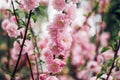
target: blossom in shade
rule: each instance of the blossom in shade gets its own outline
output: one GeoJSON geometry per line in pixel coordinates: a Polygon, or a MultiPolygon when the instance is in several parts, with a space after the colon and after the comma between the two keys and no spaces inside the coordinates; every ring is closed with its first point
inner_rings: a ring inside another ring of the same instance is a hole
{"type": "Polygon", "coordinates": [[[7,19],[4,19],[2,23],[2,29],[5,30],[6,30],[7,25],[11,22],[7,19]]]}
{"type": "Polygon", "coordinates": [[[100,38],[100,42],[102,46],[108,46],[108,41],[110,38],[110,34],[106,32],[105,34],[105,32],[101,34],[100,38]]]}
{"type": "Polygon", "coordinates": [[[53,8],[59,11],[63,10],[65,6],[66,5],[65,0],[53,0],[52,3],[53,4],[53,8]]]}
{"type": "Polygon", "coordinates": [[[19,33],[17,29],[17,25],[13,23],[9,23],[6,28],[7,34],[8,32],[9,37],[11,37],[18,38],[16,37],[20,34],[19,33]]]}
{"type": "Polygon", "coordinates": [[[97,72],[97,73],[101,71],[101,67],[99,66],[97,62],[93,61],[89,61],[87,65],[87,67],[90,71],[97,72]]]}
{"type": "Polygon", "coordinates": [[[46,80],[47,76],[46,74],[40,74],[39,79],[40,80],[46,80]]]}

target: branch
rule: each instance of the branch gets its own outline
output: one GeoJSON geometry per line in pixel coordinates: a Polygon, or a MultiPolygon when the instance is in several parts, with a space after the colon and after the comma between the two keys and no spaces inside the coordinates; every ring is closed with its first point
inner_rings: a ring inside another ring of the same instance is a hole
{"type": "Polygon", "coordinates": [[[17,23],[19,27],[19,21],[17,17],[17,16],[14,5],[13,0],[11,0],[12,8],[13,8],[13,12],[17,22],[17,23]]]}
{"type": "Polygon", "coordinates": [[[111,68],[110,69],[108,75],[107,73],[107,77],[106,80],[108,80],[110,75],[111,75],[112,69],[113,71],[115,61],[117,56],[118,51],[120,47],[120,39],[116,46],[116,49],[113,51],[115,52],[114,57],[111,68]]]}
{"type": "Polygon", "coordinates": [[[27,53],[24,55],[26,55],[29,65],[32,78],[32,80],[34,80],[33,71],[32,73],[32,68],[29,57],[27,53]]]}
{"type": "Polygon", "coordinates": [[[24,36],[23,40],[19,54],[16,65],[13,72],[11,80],[14,80],[14,77],[19,63],[21,56],[24,45],[26,38],[28,29],[31,16],[32,10],[30,10],[28,20],[26,27],[24,36]]]}

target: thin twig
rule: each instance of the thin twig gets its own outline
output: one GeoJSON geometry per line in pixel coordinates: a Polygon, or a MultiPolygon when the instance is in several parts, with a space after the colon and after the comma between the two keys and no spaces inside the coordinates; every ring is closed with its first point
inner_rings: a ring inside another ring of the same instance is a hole
{"type": "Polygon", "coordinates": [[[31,16],[32,10],[30,10],[28,20],[26,27],[24,36],[23,40],[19,54],[15,68],[12,75],[11,80],[14,80],[14,77],[19,63],[21,56],[23,48],[26,38],[29,25],[31,16]]]}
{"type": "MultiPolygon", "coordinates": [[[[36,47],[37,53],[38,53],[36,57],[35,58],[36,65],[37,71],[38,75],[37,73],[37,79],[39,80],[39,74],[38,65],[37,58],[40,57],[40,52],[36,42],[37,42],[34,32],[30,26],[30,30],[32,31],[30,31],[32,34],[33,39],[34,43],[34,47],[36,47]]],[[[41,73],[43,73],[42,63],[40,62],[41,73]]]]}
{"type": "Polygon", "coordinates": [[[19,27],[19,22],[15,9],[14,5],[13,0],[11,0],[12,8],[13,8],[13,12],[17,22],[17,23],[19,27]]]}
{"type": "Polygon", "coordinates": [[[117,45],[116,44],[116,49],[113,51],[115,52],[113,61],[110,69],[107,75],[107,76],[106,80],[108,80],[110,75],[111,75],[112,69],[113,71],[115,61],[118,53],[118,51],[120,47],[120,39],[118,43],[116,43],[117,45]]]}
{"type": "Polygon", "coordinates": [[[24,55],[26,55],[29,65],[32,78],[32,80],[34,80],[33,71],[32,73],[32,68],[29,57],[27,53],[24,55]]]}

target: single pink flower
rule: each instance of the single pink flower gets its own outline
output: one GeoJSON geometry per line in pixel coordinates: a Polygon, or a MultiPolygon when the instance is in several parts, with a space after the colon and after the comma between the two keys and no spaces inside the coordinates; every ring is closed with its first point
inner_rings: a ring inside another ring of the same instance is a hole
{"type": "Polygon", "coordinates": [[[12,23],[9,23],[6,28],[6,30],[9,36],[11,37],[18,38],[16,37],[20,34],[19,33],[17,29],[18,28],[16,24],[12,23]]]}
{"type": "Polygon", "coordinates": [[[100,38],[100,42],[102,46],[108,46],[108,41],[110,38],[110,34],[109,33],[105,33],[105,32],[101,34],[100,38]]]}
{"type": "Polygon", "coordinates": [[[49,65],[48,63],[48,71],[53,73],[57,73],[61,71],[62,67],[65,66],[65,62],[62,61],[58,59],[54,59],[53,62],[52,61],[49,65]]]}
{"type": "Polygon", "coordinates": [[[87,68],[91,71],[98,73],[101,71],[101,67],[99,66],[97,62],[93,61],[89,61],[87,65],[87,68]]]}
{"type": "Polygon", "coordinates": [[[5,30],[6,32],[7,25],[11,22],[7,19],[4,19],[2,23],[2,27],[4,31],[5,30]]]}
{"type": "Polygon", "coordinates": [[[57,40],[58,40],[58,45],[59,45],[65,50],[66,50],[70,49],[72,42],[72,37],[70,33],[68,32],[64,32],[60,34],[57,40]]]}
{"type": "Polygon", "coordinates": [[[46,63],[49,64],[53,61],[53,56],[52,52],[48,49],[44,48],[42,51],[42,53],[44,56],[46,63]]]}
{"type": "Polygon", "coordinates": [[[56,14],[53,22],[54,26],[61,30],[62,29],[64,28],[66,23],[65,24],[65,20],[64,16],[66,15],[62,14],[56,14]]]}
{"type": "Polygon", "coordinates": [[[70,24],[72,21],[73,20],[75,19],[76,13],[76,5],[74,4],[71,4],[67,5],[64,11],[64,12],[66,15],[65,16],[66,22],[70,24]]]}
{"type": "Polygon", "coordinates": [[[47,37],[46,39],[39,41],[37,43],[38,48],[41,50],[46,47],[48,41],[47,37]]]}
{"type": "Polygon", "coordinates": [[[66,5],[65,0],[53,0],[52,3],[54,8],[59,11],[63,10],[65,6],[66,5]]]}
{"type": "Polygon", "coordinates": [[[47,76],[46,74],[40,74],[39,79],[40,80],[46,80],[47,76]]]}
{"type": "Polygon", "coordinates": [[[10,19],[11,22],[16,23],[17,21],[15,16],[11,16],[10,19]]]}

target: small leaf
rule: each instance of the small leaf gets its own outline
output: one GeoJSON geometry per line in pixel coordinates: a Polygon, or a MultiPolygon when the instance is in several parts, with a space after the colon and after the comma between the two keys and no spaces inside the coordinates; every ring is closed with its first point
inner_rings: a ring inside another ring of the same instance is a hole
{"type": "Polygon", "coordinates": [[[99,78],[105,73],[99,73],[97,76],[97,78],[99,78]]]}
{"type": "Polygon", "coordinates": [[[115,11],[119,13],[120,13],[120,9],[119,9],[117,10],[115,11]]]}
{"type": "Polygon", "coordinates": [[[102,73],[106,73],[107,71],[106,67],[103,65],[102,66],[102,70],[101,68],[102,73]]]}
{"type": "Polygon", "coordinates": [[[33,15],[32,18],[35,23],[37,20],[37,16],[35,15],[33,15]]]}
{"type": "Polygon", "coordinates": [[[105,78],[101,77],[100,79],[103,80],[107,80],[105,78]]]}
{"type": "Polygon", "coordinates": [[[119,57],[114,61],[116,62],[116,66],[119,67],[119,63],[118,62],[120,61],[120,57],[119,57]]]}
{"type": "Polygon", "coordinates": [[[8,11],[11,13],[13,12],[9,9],[5,9],[8,11]]]}
{"type": "Polygon", "coordinates": [[[113,39],[110,43],[111,46],[114,51],[115,49],[115,41],[113,39]]]}
{"type": "Polygon", "coordinates": [[[109,47],[104,47],[101,52],[102,53],[110,49],[109,47]]]}
{"type": "Polygon", "coordinates": [[[113,59],[112,59],[108,61],[107,65],[110,66],[112,65],[113,61],[113,59]]]}

